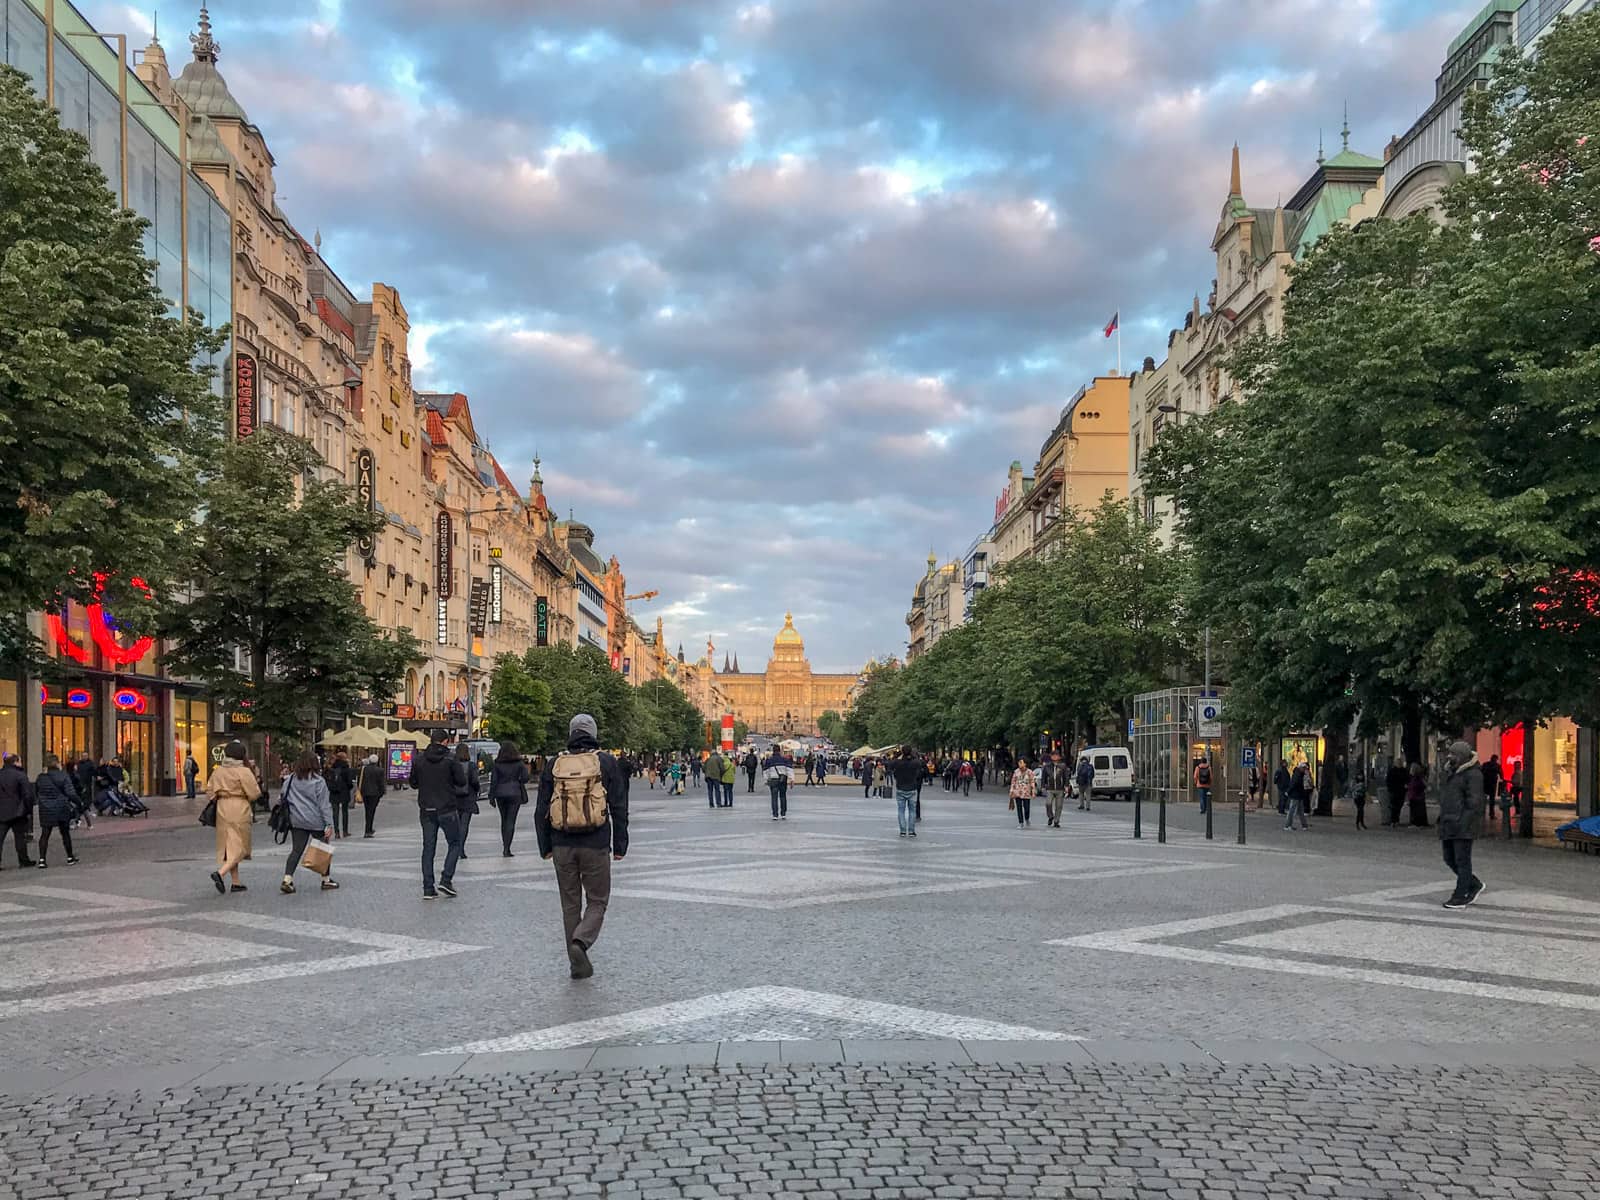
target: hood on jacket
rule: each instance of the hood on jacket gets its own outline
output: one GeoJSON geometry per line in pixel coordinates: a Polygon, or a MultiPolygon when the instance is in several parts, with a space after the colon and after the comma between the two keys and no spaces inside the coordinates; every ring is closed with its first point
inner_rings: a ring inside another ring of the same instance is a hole
{"type": "Polygon", "coordinates": [[[433,742],[423,752],[423,756],[429,763],[437,763],[453,755],[449,746],[440,742],[433,742]]]}
{"type": "Polygon", "coordinates": [[[598,748],[598,734],[597,723],[592,715],[585,713],[574,715],[569,724],[569,736],[568,743],[569,749],[591,748],[598,748]]]}
{"type": "Polygon", "coordinates": [[[1471,745],[1463,740],[1457,740],[1449,746],[1447,752],[1451,760],[1455,764],[1454,771],[1459,772],[1468,768],[1477,766],[1479,761],[1476,753],[1471,745]]]}

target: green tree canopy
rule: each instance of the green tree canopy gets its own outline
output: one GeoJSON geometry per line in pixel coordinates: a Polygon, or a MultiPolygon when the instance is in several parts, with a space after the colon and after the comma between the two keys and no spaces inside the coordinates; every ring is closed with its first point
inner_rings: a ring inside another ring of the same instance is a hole
{"type": "Polygon", "coordinates": [[[491,679],[485,714],[485,729],[489,737],[499,741],[512,740],[520,748],[532,752],[547,746],[551,735],[553,705],[549,685],[531,674],[522,658],[506,653],[497,657],[491,679]]]}
{"type": "Polygon", "coordinates": [[[658,677],[637,688],[637,697],[641,710],[648,714],[651,724],[649,737],[636,739],[633,744],[645,750],[677,750],[697,748],[704,742],[704,722],[701,714],[673,680],[658,677]]]}
{"type": "Polygon", "coordinates": [[[1280,337],[1247,341],[1229,363],[1239,389],[1233,401],[1163,437],[1146,462],[1149,485],[1175,497],[1180,536],[1195,552],[1195,611],[1223,636],[1234,719],[1254,728],[1337,725],[1359,710],[1372,722],[1429,715],[1442,727],[1509,722],[1556,713],[1600,718],[1600,620],[1600,495],[1593,486],[1600,465],[1600,12],[1558,24],[1532,62],[1509,52],[1498,61],[1493,84],[1470,101],[1463,137],[1476,167],[1447,194],[1448,227],[1417,217],[1334,229],[1295,268],[1280,337]]]}
{"type": "Polygon", "coordinates": [[[91,599],[97,573],[105,576],[106,596],[126,622],[148,628],[154,608],[130,581],[139,577],[162,597],[180,580],[182,551],[191,536],[197,504],[196,482],[222,433],[223,410],[204,369],[193,366],[221,348],[221,338],[198,321],[180,322],[160,293],[140,239],[149,223],[118,207],[81,134],[61,129],[55,110],[35,96],[24,74],[0,65],[0,565],[0,645],[17,648],[25,612],[91,599]]]}
{"type": "Polygon", "coordinates": [[[534,748],[547,754],[565,749],[570,719],[580,713],[588,713],[596,719],[601,745],[609,747],[631,746],[640,731],[634,689],[618,672],[612,669],[605,653],[593,645],[534,647],[523,656],[528,674],[549,686],[553,715],[543,743],[534,748]]]}
{"type": "Polygon", "coordinates": [[[348,487],[316,478],[321,459],[307,442],[265,426],[245,440],[222,444],[201,487],[203,508],[193,542],[184,548],[183,576],[191,585],[186,595],[165,605],[159,632],[171,642],[164,661],[174,673],[203,681],[226,706],[248,703],[255,728],[286,734],[316,723],[323,708],[350,708],[360,698],[392,695],[408,665],[421,660],[419,644],[408,629],[385,633],[366,614],[345,569],[346,553],[361,534],[375,532],[383,519],[356,504],[348,487]],[[236,669],[236,655],[243,651],[245,672],[236,669]]]}

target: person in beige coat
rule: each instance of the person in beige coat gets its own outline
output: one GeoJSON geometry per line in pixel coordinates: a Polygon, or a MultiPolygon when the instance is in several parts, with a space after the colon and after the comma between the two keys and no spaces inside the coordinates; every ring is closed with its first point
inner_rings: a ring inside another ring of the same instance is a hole
{"type": "Polygon", "coordinates": [[[224,748],[224,761],[213,770],[206,784],[206,790],[216,803],[216,834],[217,868],[210,877],[219,894],[225,894],[224,873],[231,877],[231,892],[241,892],[247,890],[239,875],[239,864],[250,856],[254,801],[261,792],[261,785],[245,762],[246,754],[244,744],[234,739],[224,748]]]}

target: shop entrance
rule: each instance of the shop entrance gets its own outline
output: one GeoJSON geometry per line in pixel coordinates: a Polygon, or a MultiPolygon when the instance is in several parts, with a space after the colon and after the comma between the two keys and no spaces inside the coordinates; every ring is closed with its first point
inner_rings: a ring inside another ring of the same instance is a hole
{"type": "Polygon", "coordinates": [[[122,758],[129,785],[142,795],[147,796],[154,793],[157,743],[157,724],[153,719],[119,718],[116,726],[118,751],[122,758]]]}
{"type": "Polygon", "coordinates": [[[70,767],[85,753],[95,754],[95,747],[92,737],[93,721],[84,713],[46,708],[43,713],[43,747],[45,754],[55,754],[64,765],[70,767]]]}

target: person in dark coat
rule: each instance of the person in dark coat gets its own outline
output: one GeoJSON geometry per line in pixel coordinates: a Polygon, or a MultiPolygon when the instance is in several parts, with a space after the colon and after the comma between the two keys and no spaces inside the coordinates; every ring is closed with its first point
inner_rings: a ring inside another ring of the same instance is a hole
{"type": "Polygon", "coordinates": [[[1487,814],[1490,819],[1494,818],[1496,811],[1496,803],[1503,780],[1499,755],[1495,754],[1481,765],[1487,814]]]}
{"type": "Polygon", "coordinates": [[[540,778],[535,814],[535,827],[541,857],[554,863],[572,979],[585,979],[594,974],[589,952],[599,935],[609,905],[612,862],[624,860],[629,846],[628,800],[621,786],[620,770],[611,754],[600,750],[596,720],[585,712],[572,717],[566,753],[547,763],[540,778]],[[603,822],[593,829],[555,828],[552,819],[556,765],[565,755],[593,756],[607,803],[603,822]]]}
{"type": "Polygon", "coordinates": [[[13,839],[19,867],[31,867],[36,864],[27,855],[27,840],[33,804],[33,786],[28,779],[16,753],[7,753],[0,763],[0,852],[3,852],[5,835],[9,832],[13,839]]]}
{"type": "Polygon", "coordinates": [[[1388,801],[1383,822],[1385,826],[1395,827],[1399,825],[1401,812],[1404,804],[1408,775],[1406,767],[1397,759],[1392,761],[1385,774],[1385,788],[1388,801]]]}
{"type": "Polygon", "coordinates": [[[527,784],[530,778],[529,768],[522,759],[515,741],[505,740],[501,744],[491,775],[490,790],[490,804],[499,810],[504,857],[513,857],[512,844],[520,808],[527,802],[527,784]]]}
{"type": "Polygon", "coordinates": [[[754,748],[752,747],[746,751],[743,761],[743,766],[747,779],[747,792],[754,793],[756,777],[759,770],[759,759],[754,748]]]}
{"type": "Polygon", "coordinates": [[[423,899],[435,899],[440,893],[454,899],[453,876],[460,853],[460,828],[459,809],[461,792],[465,791],[467,779],[463,765],[449,751],[444,730],[434,730],[428,748],[413,756],[408,779],[409,785],[415,789],[423,840],[422,851],[423,899]],[[446,838],[447,853],[436,891],[434,876],[434,863],[440,833],[446,838]]]}
{"type": "Polygon", "coordinates": [[[365,759],[358,773],[357,788],[364,810],[364,839],[374,838],[375,815],[378,804],[386,792],[386,781],[383,767],[377,755],[373,754],[365,759]]]}
{"type": "Polygon", "coordinates": [[[1427,788],[1426,774],[1421,763],[1411,763],[1410,774],[1406,784],[1405,797],[1410,809],[1410,824],[1414,827],[1428,827],[1426,796],[1427,788]]]}
{"type": "Polygon", "coordinates": [[[1292,782],[1292,776],[1286,763],[1280,760],[1273,776],[1273,784],[1278,796],[1277,811],[1281,814],[1287,814],[1289,810],[1289,792],[1292,782]]]}
{"type": "Polygon", "coordinates": [[[355,783],[355,776],[344,750],[336,750],[332,764],[323,773],[328,790],[334,818],[333,827],[335,839],[349,837],[349,815],[355,783]]]}
{"type": "Polygon", "coordinates": [[[1472,846],[1483,830],[1484,800],[1483,775],[1474,749],[1464,741],[1455,741],[1448,749],[1446,759],[1448,773],[1441,788],[1438,826],[1444,863],[1456,876],[1454,893],[1443,903],[1445,908],[1463,908],[1474,902],[1485,890],[1485,884],[1472,872],[1472,846]]]}
{"type": "Polygon", "coordinates": [[[183,766],[183,773],[186,785],[186,798],[193,800],[196,796],[196,784],[199,772],[199,765],[191,751],[186,751],[183,766]]]}
{"type": "Polygon", "coordinates": [[[462,766],[465,773],[465,786],[458,791],[459,804],[458,809],[460,826],[459,859],[467,859],[466,843],[472,817],[480,812],[479,797],[482,782],[478,766],[466,741],[458,742],[456,750],[456,759],[462,766]]]}
{"type": "Polygon", "coordinates": [[[41,869],[47,867],[47,849],[52,832],[59,833],[68,865],[76,865],[79,861],[74,855],[70,827],[80,804],[80,797],[75,781],[62,767],[59,758],[53,754],[46,757],[45,770],[39,775],[34,785],[39,815],[40,830],[37,865],[41,869]]]}

